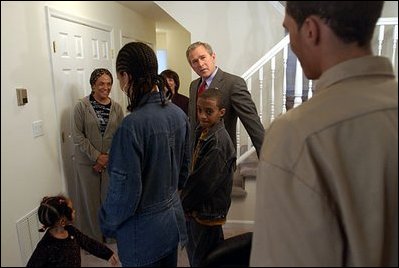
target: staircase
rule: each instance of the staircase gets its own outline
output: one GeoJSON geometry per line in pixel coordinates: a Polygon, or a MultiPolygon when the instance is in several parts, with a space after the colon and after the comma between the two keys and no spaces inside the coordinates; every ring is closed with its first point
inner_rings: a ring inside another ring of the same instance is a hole
{"type": "MultiPolygon", "coordinates": [[[[288,105],[287,100],[293,99],[293,107],[300,105],[303,101],[312,98],[314,81],[305,79],[300,64],[295,55],[289,52],[289,36],[287,35],[242,75],[248,86],[248,88],[257,107],[261,121],[266,130],[275,117],[286,112],[288,105]],[[291,91],[287,91],[287,88],[294,88],[293,97],[291,91]],[[306,96],[302,95],[306,92],[306,96]]],[[[258,160],[255,149],[241,122],[238,119],[237,126],[237,168],[234,178],[232,198],[244,198],[248,195],[245,189],[245,181],[249,179],[256,179],[256,173],[258,160]]],[[[373,42],[374,55],[381,55],[390,58],[394,67],[396,77],[398,77],[398,57],[396,52],[397,48],[398,32],[398,17],[393,18],[379,18],[375,32],[373,42]]]]}

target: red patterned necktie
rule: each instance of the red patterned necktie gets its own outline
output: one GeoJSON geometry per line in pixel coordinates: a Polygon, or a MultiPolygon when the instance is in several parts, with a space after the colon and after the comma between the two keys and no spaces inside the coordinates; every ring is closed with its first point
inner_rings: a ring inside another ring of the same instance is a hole
{"type": "Polygon", "coordinates": [[[204,80],[201,84],[198,90],[198,96],[199,96],[205,91],[206,87],[206,81],[204,80]]]}

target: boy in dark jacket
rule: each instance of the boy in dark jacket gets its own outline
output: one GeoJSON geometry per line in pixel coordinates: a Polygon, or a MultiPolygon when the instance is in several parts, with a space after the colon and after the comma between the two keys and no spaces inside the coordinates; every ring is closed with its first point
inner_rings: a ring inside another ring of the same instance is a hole
{"type": "Polygon", "coordinates": [[[224,126],[222,117],[226,113],[221,100],[221,91],[215,88],[209,88],[198,97],[197,104],[197,116],[199,123],[195,132],[195,140],[192,161],[191,172],[183,189],[181,195],[182,204],[186,215],[187,228],[189,241],[187,247],[187,252],[190,263],[190,265],[196,267],[201,266],[201,262],[207,255],[219,242],[224,240],[222,225],[226,222],[226,218],[231,202],[231,196],[235,158],[236,160],[235,149],[229,135],[224,126]]]}

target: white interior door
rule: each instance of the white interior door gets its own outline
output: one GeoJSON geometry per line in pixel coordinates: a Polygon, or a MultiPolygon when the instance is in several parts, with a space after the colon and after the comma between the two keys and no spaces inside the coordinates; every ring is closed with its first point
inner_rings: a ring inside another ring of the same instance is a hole
{"type": "Polygon", "coordinates": [[[96,25],[91,26],[87,21],[83,23],[77,19],[48,8],[49,36],[52,49],[51,53],[53,72],[53,81],[57,118],[57,122],[59,127],[60,143],[60,152],[62,163],[63,185],[64,189],[71,198],[76,198],[75,184],[74,151],[74,144],[72,136],[72,124],[73,109],[78,99],[89,94],[91,90],[89,81],[91,73],[95,68],[106,68],[112,72],[112,60],[110,55],[111,45],[111,36],[110,29],[102,29],[96,25]]]}

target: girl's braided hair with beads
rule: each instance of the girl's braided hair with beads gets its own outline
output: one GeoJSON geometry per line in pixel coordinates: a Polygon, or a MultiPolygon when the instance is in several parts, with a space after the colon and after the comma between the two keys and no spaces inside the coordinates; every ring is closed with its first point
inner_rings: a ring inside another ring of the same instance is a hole
{"type": "Polygon", "coordinates": [[[41,202],[38,211],[38,217],[40,222],[42,223],[43,227],[38,230],[41,232],[43,232],[48,228],[55,226],[61,219],[63,217],[72,222],[72,217],[73,211],[68,205],[68,198],[61,194],[56,196],[50,197],[44,197],[41,202]]]}
{"type": "Polygon", "coordinates": [[[163,89],[165,85],[164,79],[158,73],[158,64],[155,52],[146,44],[139,42],[130,42],[122,47],[118,54],[116,61],[116,69],[117,73],[126,72],[129,76],[129,83],[126,91],[129,101],[128,110],[131,111],[140,105],[146,103],[142,101],[144,96],[150,97],[148,93],[152,91],[154,85],[158,86],[160,96],[161,96],[162,105],[165,105],[165,98],[163,94],[163,89]]]}

